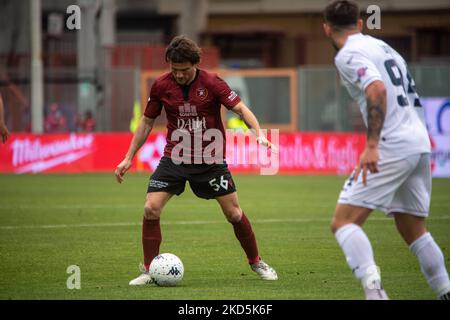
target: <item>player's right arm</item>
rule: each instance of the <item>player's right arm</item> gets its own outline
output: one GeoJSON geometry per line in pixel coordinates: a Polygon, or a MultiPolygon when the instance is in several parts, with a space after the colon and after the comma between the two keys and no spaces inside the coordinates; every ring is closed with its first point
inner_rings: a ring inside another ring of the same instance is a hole
{"type": "Polygon", "coordinates": [[[359,164],[356,168],[355,175],[355,180],[357,180],[360,173],[362,171],[363,184],[366,186],[367,172],[375,173],[379,172],[378,167],[379,153],[378,149],[379,141],[386,113],[386,90],[383,82],[379,80],[375,80],[369,84],[365,90],[365,94],[367,106],[367,139],[365,149],[361,155],[359,164]]]}
{"type": "Polygon", "coordinates": [[[141,118],[132,140],[128,151],[125,157],[121,163],[117,167],[115,171],[115,175],[118,182],[122,184],[123,177],[127,170],[131,167],[133,159],[137,152],[147,139],[153,127],[155,119],[154,118],[150,118],[144,115],[141,118]]]}
{"type": "Polygon", "coordinates": [[[147,139],[153,127],[155,119],[160,115],[162,108],[162,104],[160,100],[161,90],[160,83],[157,79],[152,86],[150,92],[150,96],[147,102],[147,105],[145,109],[144,114],[141,118],[135,132],[128,151],[124,159],[117,167],[115,171],[115,175],[118,182],[122,184],[123,177],[127,170],[131,167],[133,159],[137,152],[147,139]]]}
{"type": "Polygon", "coordinates": [[[362,170],[362,176],[363,184],[366,185],[368,170],[372,173],[377,173],[379,156],[378,146],[381,132],[383,126],[386,113],[386,90],[380,73],[369,57],[361,51],[356,50],[340,52],[336,59],[336,65],[342,77],[348,82],[359,89],[364,95],[367,107],[367,139],[365,148],[360,157],[360,160],[355,169],[355,180],[357,180],[360,173],[362,170]]]}

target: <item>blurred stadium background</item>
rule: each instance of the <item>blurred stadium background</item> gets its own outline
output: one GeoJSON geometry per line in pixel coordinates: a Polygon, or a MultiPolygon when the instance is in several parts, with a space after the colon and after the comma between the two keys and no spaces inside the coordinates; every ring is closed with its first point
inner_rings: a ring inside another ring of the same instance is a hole
{"type": "MultiPolygon", "coordinates": [[[[53,229],[44,225],[74,225],[80,228],[91,222],[123,225],[137,237],[120,239],[133,243],[133,253],[123,246],[121,253],[128,261],[120,267],[128,279],[135,274],[129,267],[140,256],[139,237],[140,202],[144,195],[146,179],[159,160],[165,143],[164,115],[158,119],[157,126],[133,164],[132,189],[124,193],[105,176],[96,174],[107,172],[111,175],[127,150],[135,121],[142,114],[153,78],[165,70],[164,49],[174,35],[184,34],[196,40],[203,49],[202,67],[214,70],[226,79],[255,113],[264,128],[280,130],[280,173],[286,177],[266,177],[263,183],[275,185],[267,192],[282,199],[281,208],[266,207],[253,192],[244,193],[257,221],[258,211],[264,214],[256,228],[264,229],[274,240],[285,229],[284,242],[297,249],[299,234],[310,235],[314,239],[326,238],[322,248],[333,266],[321,271],[352,278],[327,227],[339,189],[346,175],[351,171],[364,144],[364,128],[358,108],[341,85],[333,63],[334,51],[322,32],[322,12],[327,0],[0,0],[0,91],[4,101],[6,123],[12,134],[6,145],[0,145],[0,228],[2,237],[1,298],[77,298],[146,298],[142,291],[130,294],[125,284],[110,295],[98,291],[93,283],[87,295],[71,296],[65,288],[64,269],[58,279],[60,290],[42,292],[37,282],[34,291],[26,291],[27,276],[16,270],[19,259],[15,250],[29,251],[25,239],[34,241],[35,265],[55,271],[56,264],[45,265],[45,246],[60,245],[52,238],[42,240],[42,233],[53,229]],[[314,233],[311,229],[299,230],[292,226],[277,225],[274,232],[263,220],[272,218],[270,209],[286,214],[276,217],[287,221],[316,219],[325,227],[314,233]],[[75,13],[67,10],[74,4],[80,8],[81,28],[72,30],[65,24],[75,13]],[[115,196],[108,201],[96,199],[93,195],[103,188],[115,196]],[[126,214],[105,218],[114,206],[126,214]],[[78,174],[74,175],[14,175],[20,173],[42,173],[78,174]],[[289,189],[293,198],[289,199],[276,191],[289,189]],[[43,216],[30,218],[27,212],[35,209],[43,216]],[[85,183],[95,184],[100,180],[99,189],[83,187],[85,183]],[[319,184],[333,186],[332,191],[323,192],[319,184]],[[291,203],[297,194],[303,195],[301,203],[291,203]],[[330,198],[325,201],[318,197],[319,192],[330,198]],[[17,279],[17,288],[7,279],[17,279]],[[44,228],[30,229],[35,224],[44,228]]],[[[385,0],[381,1],[359,1],[363,14],[369,5],[376,4],[381,8],[381,30],[365,28],[364,32],[384,40],[403,55],[408,62],[424,107],[433,147],[433,175],[437,178],[450,178],[450,2],[446,0],[385,0]]],[[[300,299],[305,298],[358,298],[358,287],[350,285],[340,296],[336,286],[325,293],[317,290],[327,282],[310,274],[301,276],[311,284],[296,292],[295,264],[288,261],[277,261],[274,253],[275,266],[289,265],[292,287],[280,287],[280,296],[266,288],[254,288],[265,293],[262,298],[300,299]]],[[[434,229],[446,256],[450,256],[448,179],[439,179],[436,188],[434,229]]],[[[250,293],[234,297],[235,287],[229,287],[228,295],[210,294],[208,284],[204,284],[205,294],[200,296],[195,290],[171,298],[253,298],[250,293]]],[[[413,292],[401,285],[393,297],[433,298],[425,283],[419,283],[413,292]]],[[[248,175],[238,177],[239,182],[252,190],[263,187],[257,178],[248,175]]],[[[234,173],[258,173],[258,165],[230,164],[234,173]]],[[[394,273],[402,279],[401,265],[405,259],[414,266],[414,259],[404,257],[397,262],[385,252],[386,259],[395,266],[394,273]]],[[[373,237],[386,246],[377,226],[392,223],[382,218],[373,228],[373,237]]],[[[92,242],[83,242],[94,256],[107,247],[93,248],[88,245],[96,241],[96,233],[86,235],[92,242]]],[[[175,218],[190,219],[176,214],[183,204],[167,208],[175,218]]],[[[76,259],[61,258],[66,265],[85,259],[79,252],[76,259]]],[[[88,261],[97,273],[105,266],[102,262],[88,261]]],[[[178,242],[169,242],[168,250],[184,250],[178,242]]],[[[190,193],[186,197],[186,206],[198,206],[190,193]]],[[[197,220],[210,219],[191,208],[197,220]]],[[[195,261],[195,254],[182,257],[188,264],[195,261]]],[[[278,251],[277,244],[262,240],[268,247],[278,251]]],[[[393,238],[393,242],[407,252],[399,239],[393,238]]],[[[301,252],[299,256],[314,258],[313,253],[301,252]]],[[[224,121],[227,126],[230,115],[224,112],[224,121]]],[[[116,264],[121,261],[117,255],[111,258],[116,264]]],[[[421,278],[417,267],[412,276],[421,278]]],[[[197,207],[208,211],[210,204],[197,207]]],[[[93,277],[100,282],[104,281],[100,275],[93,277]]],[[[215,275],[209,271],[209,279],[213,281],[215,275]]],[[[219,263],[211,258],[210,266],[219,263]]],[[[35,280],[41,276],[30,272],[35,280]]]]}
{"type": "MultiPolygon", "coordinates": [[[[323,35],[321,11],[328,1],[260,0],[187,0],[183,1],[169,0],[51,0],[21,1],[3,0],[1,4],[0,90],[4,100],[7,126],[14,133],[129,132],[145,105],[153,78],[165,69],[164,48],[174,35],[182,33],[198,41],[204,52],[202,67],[215,70],[226,79],[248,104],[266,128],[278,128],[283,133],[362,133],[364,129],[358,109],[350,99],[340,82],[333,64],[334,50],[323,35]],[[70,30],[66,23],[74,20],[73,11],[67,10],[74,4],[80,8],[80,29],[70,30]]],[[[384,40],[400,52],[408,62],[427,113],[428,126],[433,136],[436,162],[435,176],[450,176],[449,146],[450,122],[450,21],[450,3],[445,0],[419,1],[393,0],[389,1],[359,1],[364,14],[369,4],[378,4],[381,10],[381,28],[371,30],[366,27],[364,31],[384,40]]],[[[2,156],[12,163],[0,163],[0,172],[28,172],[13,162],[13,151],[2,148],[2,156]]],[[[279,169],[301,172],[321,171],[319,164],[307,167],[304,163],[287,161],[279,169]]],[[[106,170],[117,161],[117,156],[104,167],[91,167],[73,161],[70,167],[80,165],[80,172],[106,170]]],[[[319,135],[302,139],[301,145],[315,150],[316,138],[328,139],[319,135]]],[[[299,149],[298,136],[287,137],[285,150],[299,149]]],[[[158,119],[156,132],[164,132],[164,115],[158,119]]],[[[338,138],[340,153],[345,154],[346,139],[338,138]]],[[[148,158],[139,160],[134,168],[145,169],[148,158]]],[[[34,142],[32,136],[13,135],[9,145],[14,145],[14,136],[34,142]]],[[[341,173],[350,170],[331,167],[327,172],[341,173]]],[[[125,139],[122,148],[128,143],[129,136],[118,135],[118,140],[125,139]]],[[[42,144],[54,142],[56,138],[43,137],[42,144]]],[[[47,170],[65,172],[68,168],[53,168],[47,170]]],[[[36,155],[28,155],[34,159],[45,160],[36,155]]],[[[292,157],[292,152],[286,158],[296,159],[302,156],[292,157]]],[[[356,151],[359,144],[352,143],[356,151]]],[[[163,147],[155,145],[157,152],[163,147]]],[[[115,154],[124,153],[116,149],[115,154]]]]}

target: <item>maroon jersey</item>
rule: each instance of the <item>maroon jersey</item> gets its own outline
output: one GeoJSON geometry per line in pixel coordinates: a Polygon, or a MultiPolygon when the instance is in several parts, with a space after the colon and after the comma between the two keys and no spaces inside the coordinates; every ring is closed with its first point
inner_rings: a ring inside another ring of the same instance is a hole
{"type": "MultiPolygon", "coordinates": [[[[152,86],[149,99],[144,114],[150,118],[155,118],[160,115],[163,106],[167,116],[167,135],[166,139],[167,143],[164,152],[165,156],[172,158],[172,150],[181,140],[171,139],[179,135],[172,135],[177,129],[181,129],[184,134],[189,136],[191,140],[191,147],[190,152],[192,163],[198,163],[199,156],[199,148],[195,149],[196,142],[193,140],[201,137],[209,129],[216,129],[220,131],[222,136],[223,146],[221,152],[224,160],[225,152],[225,132],[222,121],[220,109],[223,104],[227,109],[231,109],[241,101],[239,96],[233,91],[229,87],[226,82],[214,74],[198,69],[195,78],[188,87],[179,85],[175,80],[171,72],[167,73],[157,78],[152,86]]],[[[202,154],[205,149],[211,142],[202,138],[201,149],[202,154]]]]}

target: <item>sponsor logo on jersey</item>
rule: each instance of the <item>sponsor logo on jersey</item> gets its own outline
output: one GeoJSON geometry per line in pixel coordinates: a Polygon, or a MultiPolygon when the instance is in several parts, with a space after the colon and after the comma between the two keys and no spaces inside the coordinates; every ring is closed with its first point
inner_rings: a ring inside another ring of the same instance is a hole
{"type": "Polygon", "coordinates": [[[350,64],[351,63],[353,59],[353,55],[351,56],[350,56],[349,60],[348,58],[347,64],[350,64]]]}
{"type": "Polygon", "coordinates": [[[194,130],[202,129],[206,129],[206,117],[198,117],[197,107],[188,103],[184,103],[184,105],[178,107],[179,109],[179,116],[180,116],[177,120],[177,129],[184,129],[190,132],[194,130]]]}
{"type": "Polygon", "coordinates": [[[188,103],[184,103],[184,105],[179,106],[179,114],[181,117],[185,117],[198,116],[197,111],[197,107],[188,103]]]}
{"type": "Polygon", "coordinates": [[[231,101],[235,100],[238,96],[235,91],[231,91],[227,99],[230,101],[231,101]]]}
{"type": "Polygon", "coordinates": [[[184,129],[189,131],[190,132],[201,129],[206,129],[206,121],[205,117],[198,117],[194,118],[186,118],[188,119],[178,118],[177,121],[177,128],[180,129],[184,129]]]}

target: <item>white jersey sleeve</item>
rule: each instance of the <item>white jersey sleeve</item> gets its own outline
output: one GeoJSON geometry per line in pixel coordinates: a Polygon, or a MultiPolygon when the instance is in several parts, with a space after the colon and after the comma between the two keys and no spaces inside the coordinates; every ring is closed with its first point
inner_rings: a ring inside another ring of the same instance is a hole
{"type": "Polygon", "coordinates": [[[336,65],[343,80],[351,83],[358,88],[363,91],[375,80],[383,81],[382,77],[380,73],[377,69],[375,65],[371,62],[369,58],[364,56],[361,52],[355,52],[350,51],[346,52],[336,60],[336,65]]]}

